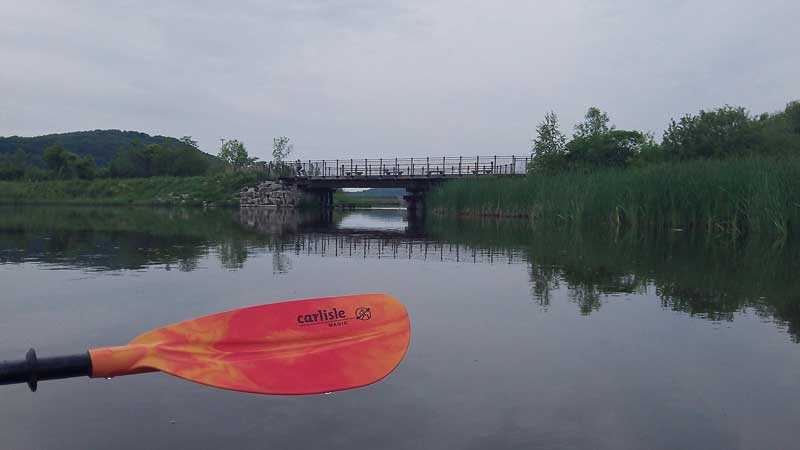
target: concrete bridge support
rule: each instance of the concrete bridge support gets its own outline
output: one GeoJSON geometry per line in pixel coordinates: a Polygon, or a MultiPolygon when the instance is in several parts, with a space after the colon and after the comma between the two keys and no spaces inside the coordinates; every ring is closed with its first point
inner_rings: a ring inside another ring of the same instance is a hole
{"type": "Polygon", "coordinates": [[[329,209],[333,208],[333,198],[335,189],[323,188],[318,188],[316,189],[310,189],[306,190],[307,195],[311,197],[324,209],[329,209]]]}
{"type": "Polygon", "coordinates": [[[424,212],[425,208],[425,196],[428,190],[422,189],[407,189],[407,194],[403,197],[406,202],[407,208],[409,211],[420,212],[424,212]]]}

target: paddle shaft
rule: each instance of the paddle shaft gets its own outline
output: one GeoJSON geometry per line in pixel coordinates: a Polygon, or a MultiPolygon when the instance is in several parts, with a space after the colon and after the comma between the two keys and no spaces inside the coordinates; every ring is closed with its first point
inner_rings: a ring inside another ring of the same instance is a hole
{"type": "Polygon", "coordinates": [[[30,348],[24,360],[0,362],[0,385],[22,383],[27,383],[32,391],[36,391],[38,381],[86,376],[92,376],[92,362],[88,351],[81,354],[43,358],[37,358],[35,351],[30,348]]]}

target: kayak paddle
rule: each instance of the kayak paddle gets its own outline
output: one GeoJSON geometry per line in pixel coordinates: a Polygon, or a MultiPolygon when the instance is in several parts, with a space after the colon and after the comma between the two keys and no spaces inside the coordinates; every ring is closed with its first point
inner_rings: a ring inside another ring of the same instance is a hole
{"type": "Polygon", "coordinates": [[[383,294],[358,295],[300,300],[248,307],[197,318],[149,331],[132,340],[128,345],[93,349],[83,354],[44,358],[37,358],[35,351],[30,349],[25,360],[0,363],[0,384],[27,383],[34,392],[38,381],[83,376],[99,378],[158,371],[210,386],[239,391],[263,394],[314,394],[361,387],[383,379],[399,365],[407,349],[410,337],[410,321],[404,306],[393,297],[383,294]]]}

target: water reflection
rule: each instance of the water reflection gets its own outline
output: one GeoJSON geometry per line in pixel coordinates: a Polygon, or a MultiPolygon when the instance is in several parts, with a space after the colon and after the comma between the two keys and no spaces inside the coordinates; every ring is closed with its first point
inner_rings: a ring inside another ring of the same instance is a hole
{"type": "Polygon", "coordinates": [[[800,246],[795,242],[785,242],[780,245],[754,237],[733,241],[715,236],[674,233],[665,236],[637,235],[616,236],[535,229],[524,223],[488,221],[449,221],[441,219],[430,221],[431,236],[437,237],[456,231],[462,241],[471,246],[508,247],[520,252],[528,263],[532,294],[539,304],[546,307],[555,292],[566,288],[568,298],[579,306],[581,313],[588,314],[601,308],[604,302],[621,295],[642,295],[652,291],[659,297],[664,308],[715,321],[732,321],[735,313],[751,312],[787,328],[796,343],[800,329],[800,280],[797,276],[800,258],[800,246]]]}
{"type": "Polygon", "coordinates": [[[786,329],[796,343],[800,340],[800,282],[796,276],[800,251],[794,241],[778,246],[752,238],[734,242],[703,236],[675,233],[665,236],[612,236],[537,229],[522,221],[456,220],[431,217],[423,222],[397,210],[301,213],[293,210],[261,209],[226,210],[70,207],[0,207],[0,264],[36,263],[50,269],[79,268],[92,272],[151,269],[193,271],[204,258],[215,257],[223,268],[234,271],[243,269],[252,255],[270,254],[274,274],[290,273],[294,257],[314,255],[325,258],[352,258],[476,264],[525,264],[528,269],[531,298],[545,310],[562,290],[582,314],[591,314],[616,297],[655,293],[665,309],[713,321],[733,321],[737,313],[751,312],[786,329]]]}

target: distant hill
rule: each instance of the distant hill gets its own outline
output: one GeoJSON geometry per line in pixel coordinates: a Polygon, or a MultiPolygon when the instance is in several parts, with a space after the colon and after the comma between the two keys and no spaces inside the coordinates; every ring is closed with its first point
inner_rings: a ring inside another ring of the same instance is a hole
{"type": "MultiPolygon", "coordinates": [[[[157,144],[172,147],[191,147],[175,138],[162,136],[151,136],[145,133],[133,131],[109,130],[94,130],[45,135],[34,137],[21,137],[17,136],[5,137],[0,137],[0,154],[11,154],[21,149],[26,153],[29,163],[41,166],[44,150],[52,145],[59,144],[66,150],[81,155],[91,155],[98,167],[107,167],[119,149],[128,147],[135,143],[142,145],[157,144]]],[[[215,156],[201,152],[210,159],[217,160],[215,156]]]]}
{"type": "Polygon", "coordinates": [[[405,196],[406,190],[403,188],[371,188],[363,191],[353,192],[346,192],[347,196],[362,197],[392,198],[405,196]]]}

